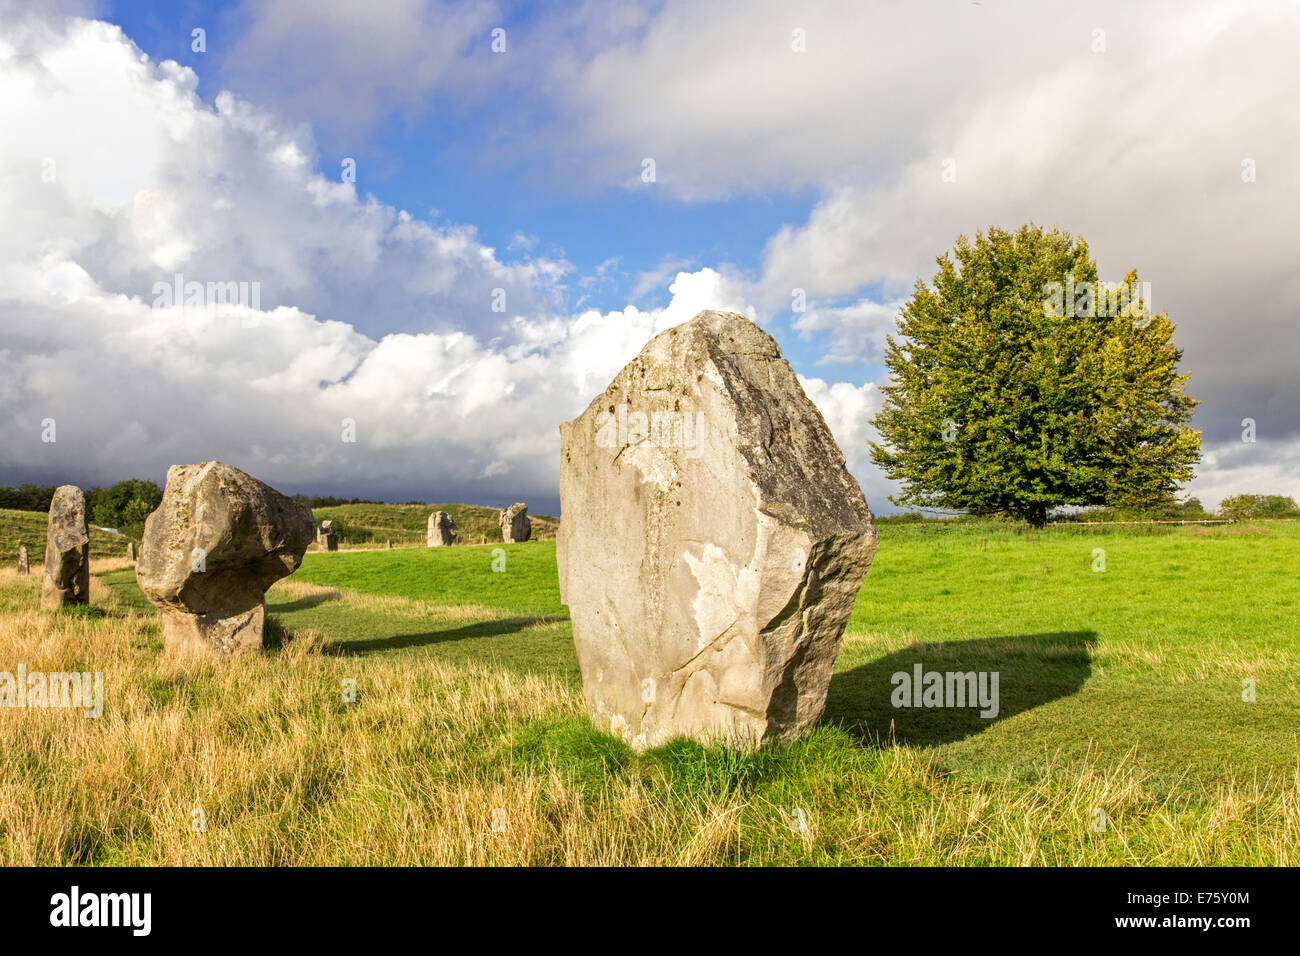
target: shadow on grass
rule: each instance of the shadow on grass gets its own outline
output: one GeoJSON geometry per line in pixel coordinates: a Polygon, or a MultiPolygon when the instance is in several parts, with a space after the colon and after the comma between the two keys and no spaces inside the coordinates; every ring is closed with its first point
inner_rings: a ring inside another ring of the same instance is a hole
{"type": "Polygon", "coordinates": [[[558,619],[552,616],[534,615],[512,617],[478,622],[440,630],[409,634],[401,634],[380,638],[331,642],[323,648],[323,653],[338,656],[358,656],[398,649],[426,646],[467,639],[496,636],[518,632],[537,625],[557,624],[558,619]]]}
{"type": "Polygon", "coordinates": [[[339,601],[344,598],[339,592],[325,592],[307,596],[293,600],[274,603],[267,601],[267,612],[272,613],[289,613],[311,609],[326,603],[339,601]]]}
{"type": "Polygon", "coordinates": [[[868,745],[895,741],[918,746],[935,746],[971,737],[1010,717],[1076,693],[1091,674],[1091,648],[1098,637],[1094,631],[1068,631],[915,645],[832,677],[823,721],[840,725],[868,745]],[[894,707],[892,700],[897,685],[893,675],[901,672],[911,678],[917,665],[925,672],[998,673],[998,707],[996,716],[980,717],[980,706],[894,707]]]}

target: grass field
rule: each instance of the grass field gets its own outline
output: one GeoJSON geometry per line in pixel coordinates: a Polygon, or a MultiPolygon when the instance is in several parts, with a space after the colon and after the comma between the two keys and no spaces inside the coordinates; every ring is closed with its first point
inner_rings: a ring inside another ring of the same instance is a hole
{"type": "MultiPolygon", "coordinates": [[[[318,523],[327,519],[334,520],[342,548],[380,546],[391,540],[395,547],[412,546],[426,546],[428,518],[436,510],[446,511],[456,523],[459,544],[502,543],[497,509],[477,506],[451,504],[421,505],[358,504],[316,509],[314,513],[318,523]]],[[[533,538],[537,540],[554,540],[559,520],[551,516],[530,514],[533,538]]]]}
{"type": "Polygon", "coordinates": [[[805,740],[752,753],[680,742],[638,756],[585,719],[568,618],[556,587],[553,543],[309,554],[299,572],[270,590],[267,654],[230,665],[177,665],[162,656],[159,626],[123,561],[97,561],[92,608],[50,615],[35,610],[39,578],[0,572],[0,668],[103,670],[106,712],[97,721],[59,710],[0,710],[0,861],[7,863],[1002,864],[1295,864],[1300,861],[1300,633],[1297,628],[1300,524],[1281,522],[1152,530],[1055,527],[1034,534],[996,523],[882,524],[880,548],[849,623],[823,722],[805,740]],[[1001,713],[988,721],[968,711],[894,709],[889,676],[918,664],[937,670],[999,671],[1001,713]],[[1255,683],[1255,702],[1241,699],[1245,679],[1255,683]]]}

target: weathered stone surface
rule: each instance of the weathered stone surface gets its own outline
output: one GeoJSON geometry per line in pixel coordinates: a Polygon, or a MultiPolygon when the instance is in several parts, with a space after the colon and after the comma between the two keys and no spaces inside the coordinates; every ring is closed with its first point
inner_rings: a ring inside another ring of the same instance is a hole
{"type": "Polygon", "coordinates": [[[867,504],[828,428],[771,337],[741,315],[709,311],[654,338],[579,418],[561,425],[561,519],[557,540],[560,590],[570,611],[587,706],[594,720],[639,748],[660,744],[677,735],[750,744],[797,735],[821,716],[844,626],[878,544],[867,504]]]}
{"type": "Polygon", "coordinates": [[[30,574],[30,562],[28,548],[24,545],[20,545],[18,551],[18,574],[23,575],[30,574]]]}
{"type": "Polygon", "coordinates": [[[503,540],[507,543],[515,543],[528,541],[531,534],[531,523],[527,515],[527,506],[520,501],[499,512],[499,519],[503,540]]]}
{"type": "Polygon", "coordinates": [[[58,487],[53,497],[49,514],[41,602],[42,608],[49,609],[88,603],[90,570],[89,537],[84,494],[80,488],[72,485],[58,487]]]}
{"type": "Polygon", "coordinates": [[[449,546],[455,543],[457,533],[454,519],[447,513],[443,511],[436,511],[429,517],[427,529],[427,547],[449,546]]]}
{"type": "Polygon", "coordinates": [[[273,583],[297,569],[314,533],[312,511],[236,468],[217,462],[170,467],[161,506],[147,518],[136,574],[143,593],[163,614],[165,648],[178,656],[214,654],[222,658],[261,651],[265,613],[264,591],[273,583]]]}

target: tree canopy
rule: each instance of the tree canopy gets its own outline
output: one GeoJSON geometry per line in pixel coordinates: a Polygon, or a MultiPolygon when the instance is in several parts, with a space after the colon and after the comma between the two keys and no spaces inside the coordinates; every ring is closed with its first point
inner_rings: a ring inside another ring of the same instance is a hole
{"type": "Polygon", "coordinates": [[[1084,239],[1029,224],[1013,233],[992,227],[972,242],[962,235],[953,249],[937,259],[939,269],[929,286],[919,280],[887,343],[885,363],[891,375],[882,409],[873,422],[882,441],[870,445],[872,459],[902,485],[894,503],[988,514],[1007,514],[1042,525],[1050,508],[1060,505],[1150,506],[1171,503],[1179,483],[1189,480],[1200,455],[1200,433],[1188,425],[1198,401],[1184,391],[1189,376],[1178,371],[1181,352],[1173,343],[1174,326],[1166,313],[1150,314],[1151,295],[1131,270],[1122,283],[1102,284],[1084,239]]]}

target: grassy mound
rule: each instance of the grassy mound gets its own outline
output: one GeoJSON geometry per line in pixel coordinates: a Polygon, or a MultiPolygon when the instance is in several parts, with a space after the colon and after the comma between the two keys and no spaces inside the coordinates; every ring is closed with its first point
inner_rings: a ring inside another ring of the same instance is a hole
{"type": "MultiPolygon", "coordinates": [[[[333,520],[342,547],[382,547],[388,539],[397,547],[426,546],[429,515],[439,510],[447,512],[457,524],[458,544],[502,543],[497,509],[477,506],[451,504],[417,505],[359,504],[316,509],[314,513],[317,523],[327,519],[333,520]]],[[[551,516],[530,514],[533,540],[554,540],[559,520],[551,516]]]]}

